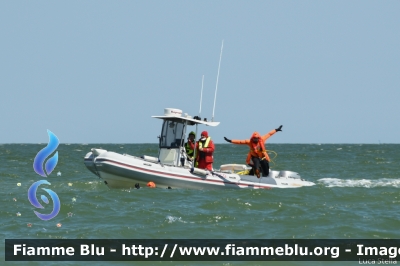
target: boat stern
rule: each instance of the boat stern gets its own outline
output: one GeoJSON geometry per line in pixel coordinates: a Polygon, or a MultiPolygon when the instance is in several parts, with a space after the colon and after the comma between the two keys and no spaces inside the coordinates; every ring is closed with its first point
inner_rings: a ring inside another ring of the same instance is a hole
{"type": "MultiPolygon", "coordinates": [[[[298,173],[290,171],[279,171],[278,175],[276,176],[275,176],[277,180],[279,180],[281,184],[286,185],[297,187],[308,186],[313,186],[316,184],[315,183],[308,181],[304,180],[298,173]]],[[[276,172],[278,171],[273,171],[276,172]]]]}

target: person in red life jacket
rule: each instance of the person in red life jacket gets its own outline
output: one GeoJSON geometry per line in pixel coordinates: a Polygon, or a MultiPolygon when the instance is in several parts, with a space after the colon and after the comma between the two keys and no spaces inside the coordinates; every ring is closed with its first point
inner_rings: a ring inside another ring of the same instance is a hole
{"type": "Polygon", "coordinates": [[[213,160],[213,152],[215,151],[215,147],[213,142],[209,136],[207,131],[203,131],[201,134],[201,138],[199,140],[196,144],[196,149],[197,157],[196,155],[197,168],[210,170],[211,171],[213,170],[212,166],[213,160]]]}
{"type": "Polygon", "coordinates": [[[266,150],[265,145],[266,140],[277,132],[282,130],[282,124],[279,128],[272,130],[266,134],[262,136],[257,132],[253,133],[250,139],[242,140],[231,140],[225,137],[224,136],[225,141],[235,144],[247,145],[251,148],[246,159],[246,163],[252,167],[253,173],[255,173],[258,178],[260,178],[260,165],[261,167],[263,177],[268,176],[269,172],[269,163],[270,159],[268,155],[266,150]]]}
{"type": "Polygon", "coordinates": [[[195,132],[191,131],[189,134],[188,140],[185,144],[185,150],[188,157],[187,159],[190,161],[194,161],[193,160],[195,145],[195,132]]]}

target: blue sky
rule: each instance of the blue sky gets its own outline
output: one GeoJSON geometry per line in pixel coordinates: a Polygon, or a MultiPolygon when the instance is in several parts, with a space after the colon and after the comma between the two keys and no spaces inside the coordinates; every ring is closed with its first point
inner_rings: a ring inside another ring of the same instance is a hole
{"type": "Polygon", "coordinates": [[[223,136],[233,139],[247,139],[255,130],[263,134],[283,124],[283,131],[270,138],[267,143],[400,143],[399,101],[400,97],[400,1],[264,1],[0,1],[0,107],[2,126],[0,133],[0,143],[44,143],[48,141],[47,128],[57,135],[61,143],[157,143],[162,121],[150,117],[163,114],[165,108],[178,108],[191,115],[199,115],[201,80],[205,75],[201,117],[212,118],[219,58],[222,39],[224,43],[217,95],[214,121],[222,122],[218,127],[199,127],[207,130],[216,143],[224,143],[223,136]]]}

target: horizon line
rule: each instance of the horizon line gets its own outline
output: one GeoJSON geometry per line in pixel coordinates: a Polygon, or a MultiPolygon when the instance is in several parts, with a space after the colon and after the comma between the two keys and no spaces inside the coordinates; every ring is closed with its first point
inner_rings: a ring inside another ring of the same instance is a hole
{"type": "MultiPolygon", "coordinates": [[[[385,143],[380,142],[378,143],[352,143],[348,142],[332,143],[303,143],[279,143],[273,142],[271,143],[267,143],[268,145],[275,144],[292,144],[305,145],[303,144],[312,145],[325,145],[342,144],[363,145],[363,144],[368,145],[373,145],[392,144],[400,144],[400,143],[389,143],[391,142],[385,143]]],[[[112,144],[116,145],[125,144],[154,144],[158,145],[158,143],[150,143],[146,142],[142,143],[136,143],[116,142],[98,142],[88,143],[82,142],[84,143],[72,142],[67,142],[65,143],[60,143],[60,145],[65,144],[70,144],[68,145],[74,144],[83,145],[104,144],[112,144]]],[[[47,144],[47,142],[13,142],[9,143],[0,143],[0,145],[21,144],[47,144]]],[[[221,143],[216,143],[214,144],[223,145],[229,145],[232,143],[227,143],[223,142],[221,143]]]]}

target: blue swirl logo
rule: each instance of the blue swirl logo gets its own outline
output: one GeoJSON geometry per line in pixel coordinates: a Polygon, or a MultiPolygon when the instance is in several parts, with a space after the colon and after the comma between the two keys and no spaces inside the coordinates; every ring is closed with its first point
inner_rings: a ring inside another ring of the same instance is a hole
{"type": "MultiPolygon", "coordinates": [[[[47,130],[49,137],[49,142],[47,146],[38,152],[34,160],[33,167],[36,173],[41,176],[46,177],[53,171],[57,164],[58,160],[58,151],[50,158],[45,162],[46,158],[50,156],[57,148],[59,144],[59,141],[56,135],[51,132],[52,131],[47,130]]],[[[44,214],[34,211],[38,218],[45,220],[49,220],[57,216],[60,210],[60,201],[58,196],[55,192],[50,189],[41,188],[49,194],[54,204],[52,212],[48,214],[44,214]]],[[[32,184],[28,191],[28,198],[30,202],[34,207],[42,209],[44,208],[39,202],[36,197],[37,190],[40,185],[44,184],[51,185],[47,180],[41,180],[32,184]]],[[[45,195],[41,195],[41,199],[44,203],[49,204],[49,200],[45,195]]]]}
{"type": "MultiPolygon", "coordinates": [[[[49,189],[43,188],[42,189],[44,190],[49,194],[54,204],[53,211],[49,214],[42,214],[36,211],[33,212],[37,215],[37,217],[43,220],[49,220],[57,216],[60,210],[60,201],[57,194],[53,191],[49,189]]],[[[45,180],[41,180],[32,184],[28,191],[28,198],[31,203],[34,207],[42,209],[44,208],[39,202],[36,197],[36,193],[39,186],[43,184],[47,184],[50,185],[52,184],[45,180]]],[[[49,202],[48,198],[44,195],[41,195],[41,198],[44,203],[48,204],[49,202]]]]}

